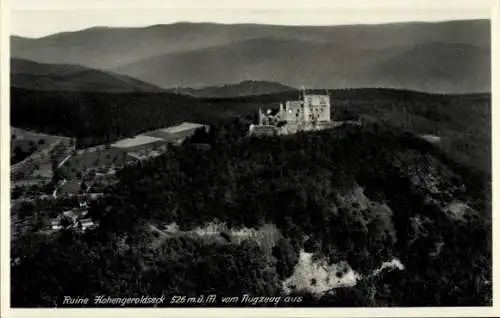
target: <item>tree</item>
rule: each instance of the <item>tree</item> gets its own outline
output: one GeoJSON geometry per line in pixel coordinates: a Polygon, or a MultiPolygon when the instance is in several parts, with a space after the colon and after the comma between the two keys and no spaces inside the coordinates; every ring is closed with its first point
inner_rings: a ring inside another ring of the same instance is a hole
{"type": "Polygon", "coordinates": [[[53,171],[52,179],[52,183],[54,184],[58,184],[59,182],[68,178],[68,174],[66,169],[65,167],[61,167],[56,169],[53,171]]]}
{"type": "Polygon", "coordinates": [[[345,287],[337,288],[332,291],[328,294],[320,299],[319,303],[323,305],[338,307],[370,307],[374,305],[372,300],[370,288],[369,286],[364,286],[367,284],[360,283],[359,285],[352,287],[345,287]]]}
{"type": "Polygon", "coordinates": [[[23,188],[19,186],[15,186],[12,191],[11,198],[14,200],[22,196],[24,192],[24,190],[23,188]]]}
{"type": "Polygon", "coordinates": [[[63,216],[61,219],[60,223],[62,227],[66,228],[71,226],[72,224],[73,226],[73,220],[70,218],[66,216],[63,216]]]}
{"type": "MultiPolygon", "coordinates": [[[[345,261],[364,278],[356,286],[337,290],[319,300],[315,297],[304,297],[304,305],[325,306],[373,306],[385,303],[396,306],[451,305],[486,305],[491,301],[491,232],[491,227],[484,215],[488,214],[484,183],[472,177],[475,173],[464,168],[455,165],[433,145],[421,142],[419,138],[384,126],[344,127],[329,131],[306,133],[278,138],[245,138],[243,123],[228,122],[215,129],[211,150],[203,152],[193,147],[172,147],[165,155],[117,171],[118,183],[105,189],[106,196],[91,205],[89,214],[100,224],[96,231],[73,237],[68,234],[49,250],[35,255],[22,273],[15,276],[17,288],[24,279],[31,279],[50,269],[46,264],[36,264],[46,261],[59,271],[68,266],[76,266],[66,244],[75,245],[84,251],[74,253],[80,267],[34,284],[42,292],[26,290],[32,304],[40,302],[41,295],[90,294],[104,290],[117,294],[121,291],[191,295],[224,292],[228,294],[280,295],[281,280],[290,276],[298,259],[300,249],[315,253],[314,257],[331,262],[345,261]],[[217,219],[231,227],[245,227],[257,231],[261,224],[273,223],[279,230],[278,234],[241,243],[181,234],[165,237],[153,248],[155,240],[149,227],[174,222],[187,231],[217,219]],[[454,199],[461,192],[460,200],[476,209],[457,221],[442,210],[446,204],[442,189],[454,199]],[[395,254],[405,267],[404,271],[382,272],[372,281],[371,273],[384,262],[391,261],[395,254]],[[85,282],[74,286],[66,282],[72,274],[85,282]],[[279,239],[272,251],[266,250],[277,235],[279,239]],[[452,182],[453,174],[461,177],[452,182]],[[432,174],[428,168],[436,168],[432,174]]],[[[22,212],[30,216],[43,209],[37,206],[22,212]]]]}
{"type": "Polygon", "coordinates": [[[13,153],[14,153],[13,163],[16,163],[22,161],[27,155],[19,145],[15,145],[13,153]]]}
{"type": "Polygon", "coordinates": [[[86,192],[88,188],[87,184],[86,184],[83,180],[80,185],[80,188],[82,192],[86,192]]]}
{"type": "Polygon", "coordinates": [[[283,280],[289,277],[293,274],[294,268],[298,261],[298,251],[294,249],[294,248],[288,239],[282,237],[276,242],[276,246],[274,247],[272,252],[274,257],[277,259],[276,270],[280,279],[283,280]]]}

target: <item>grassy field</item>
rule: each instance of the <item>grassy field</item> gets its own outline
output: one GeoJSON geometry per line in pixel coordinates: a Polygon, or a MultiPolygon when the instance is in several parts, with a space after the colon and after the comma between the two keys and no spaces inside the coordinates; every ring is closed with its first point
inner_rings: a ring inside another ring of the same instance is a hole
{"type": "Polygon", "coordinates": [[[11,164],[15,164],[25,159],[35,152],[43,148],[60,140],[62,137],[50,135],[29,131],[15,127],[11,127],[11,164]]]}
{"type": "Polygon", "coordinates": [[[18,181],[26,179],[38,179],[46,181],[51,179],[53,174],[53,161],[60,162],[71,153],[73,148],[71,139],[67,137],[61,136],[49,135],[13,127],[11,127],[11,175],[14,181],[18,181]]]}
{"type": "Polygon", "coordinates": [[[102,167],[121,166],[125,164],[126,155],[125,151],[120,149],[111,148],[109,149],[99,150],[91,152],[79,154],[74,156],[69,159],[65,166],[66,171],[70,179],[79,179],[81,173],[85,171],[93,168],[102,167]]]}
{"type": "Polygon", "coordinates": [[[15,127],[11,127],[11,138],[16,141],[21,141],[25,140],[30,141],[34,141],[38,143],[38,141],[42,140],[47,143],[51,143],[56,141],[60,139],[61,138],[60,136],[50,135],[42,133],[27,130],[15,127]]]}

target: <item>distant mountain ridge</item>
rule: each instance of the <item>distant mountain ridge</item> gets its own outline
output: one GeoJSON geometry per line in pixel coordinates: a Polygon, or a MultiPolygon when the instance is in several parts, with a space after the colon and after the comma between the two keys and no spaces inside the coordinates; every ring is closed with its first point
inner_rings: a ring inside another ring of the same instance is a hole
{"type": "Polygon", "coordinates": [[[377,87],[397,88],[440,93],[490,92],[490,51],[468,44],[438,42],[419,44],[414,46],[383,49],[361,50],[346,48],[337,43],[309,43],[278,39],[253,39],[224,46],[180,53],[162,55],[121,66],[113,71],[122,74],[126,74],[162,87],[188,86],[198,88],[255,79],[260,79],[297,87],[329,87],[344,88],[377,87]]]}
{"type": "Polygon", "coordinates": [[[107,92],[158,92],[163,91],[161,88],[127,76],[84,67],[79,65],[38,63],[33,61],[13,58],[11,61],[11,86],[20,88],[31,89],[35,89],[45,91],[84,91],[107,92]]]}
{"type": "Polygon", "coordinates": [[[243,96],[272,94],[277,93],[289,92],[297,90],[296,88],[275,82],[263,81],[243,81],[238,83],[207,87],[197,89],[188,87],[181,87],[168,89],[167,92],[204,98],[212,97],[223,98],[243,96]]]}
{"type": "Polygon", "coordinates": [[[417,88],[421,91],[441,93],[442,92],[464,93],[475,92],[491,92],[491,55],[490,50],[467,44],[433,42],[415,46],[376,64],[370,71],[364,73],[367,81],[376,81],[378,87],[395,88],[417,88]]]}
{"type": "Polygon", "coordinates": [[[441,93],[490,92],[490,20],[467,20],[429,23],[412,22],[377,25],[291,26],[244,24],[227,25],[211,23],[180,23],[139,28],[116,28],[96,27],[75,32],[66,32],[35,39],[11,36],[12,56],[47,63],[76,64],[126,75],[168,89],[175,87],[203,88],[251,80],[276,82],[291,86],[352,88],[363,87],[388,87],[441,93]]]}

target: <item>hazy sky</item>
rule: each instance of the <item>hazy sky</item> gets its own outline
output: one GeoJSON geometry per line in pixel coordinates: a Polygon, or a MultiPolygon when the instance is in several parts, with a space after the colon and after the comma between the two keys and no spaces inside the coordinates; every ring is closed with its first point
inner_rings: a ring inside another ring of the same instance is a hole
{"type": "Polygon", "coordinates": [[[78,30],[95,26],[126,26],[133,27],[172,23],[181,21],[229,23],[254,23],[296,25],[325,25],[411,21],[435,21],[486,18],[490,17],[490,0],[353,0],[346,1],[318,0],[301,1],[295,0],[248,0],[244,1],[230,0],[106,0],[11,0],[11,11],[10,16],[11,34],[32,37],[38,37],[59,32],[78,30]]]}

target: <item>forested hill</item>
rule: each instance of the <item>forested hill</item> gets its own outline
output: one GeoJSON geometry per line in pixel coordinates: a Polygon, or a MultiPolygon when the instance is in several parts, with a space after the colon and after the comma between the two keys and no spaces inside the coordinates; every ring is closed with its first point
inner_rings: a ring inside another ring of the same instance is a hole
{"type": "MultiPolygon", "coordinates": [[[[285,294],[285,283],[302,261],[302,253],[314,253],[316,259],[331,263],[346,262],[361,278],[351,287],[337,287],[319,295],[301,289],[291,293],[303,297],[301,305],[358,306],[491,306],[491,216],[488,179],[453,161],[438,148],[410,133],[377,124],[367,124],[362,127],[345,126],[334,130],[260,139],[245,137],[248,123],[237,120],[213,129],[209,135],[196,134],[191,142],[211,144],[209,151],[189,146],[173,148],[166,154],[141,165],[129,167],[119,172],[120,183],[90,209],[90,215],[101,223],[99,228],[84,235],[64,231],[50,237],[43,233],[19,239],[22,258],[12,269],[12,297],[14,306],[57,305],[65,295],[108,296],[165,295],[167,299],[174,295],[196,296],[214,293],[224,296],[246,294],[272,296],[285,294]],[[262,240],[256,235],[242,242],[234,240],[234,231],[244,228],[256,231],[267,225],[276,226],[275,234],[262,240]],[[189,231],[204,227],[208,222],[223,223],[230,229],[226,232],[189,231]],[[377,272],[383,263],[397,258],[405,268],[377,272]],[[173,235],[156,230],[174,222],[179,226],[173,235]]],[[[319,285],[325,284],[320,277],[304,284],[319,285]]],[[[35,207],[40,214],[49,207],[40,204],[35,207]]]]}
{"type": "Polygon", "coordinates": [[[45,91],[73,91],[77,92],[86,91],[109,92],[161,92],[163,89],[148,83],[135,79],[131,77],[77,65],[63,64],[56,64],[38,63],[33,61],[20,59],[12,58],[10,67],[11,73],[10,80],[11,86],[21,88],[45,91]]]}
{"type": "MultiPolygon", "coordinates": [[[[298,98],[298,93],[294,92],[232,98],[215,98],[197,99],[193,97],[166,93],[125,93],[121,94],[84,92],[48,92],[11,88],[11,124],[16,127],[31,129],[51,134],[59,134],[76,137],[80,148],[114,141],[146,131],[186,121],[195,121],[212,125],[240,116],[248,116],[254,120],[258,109],[278,106],[280,102],[298,98]]],[[[394,125],[413,132],[418,135],[434,135],[440,138],[439,147],[454,158],[486,172],[491,171],[491,94],[448,95],[428,94],[414,91],[383,89],[350,89],[348,90],[330,90],[332,115],[333,120],[354,119],[358,118],[364,121],[394,125]]]]}
{"type": "Polygon", "coordinates": [[[296,88],[275,82],[263,81],[243,81],[238,83],[206,87],[196,89],[187,87],[187,88],[182,87],[169,89],[166,91],[170,92],[202,98],[233,98],[241,96],[264,95],[288,92],[294,92],[298,90],[296,88]]]}

